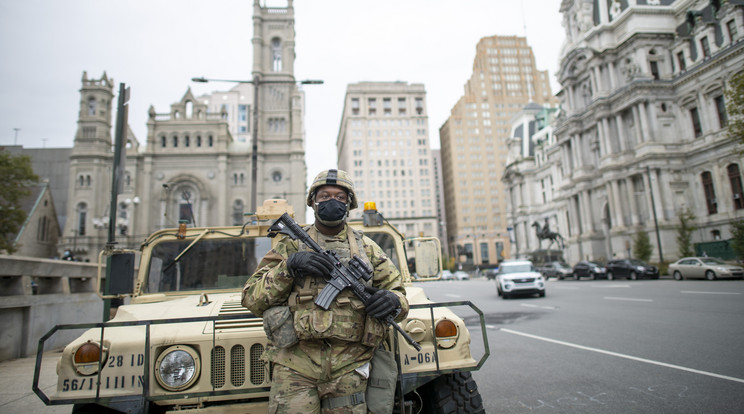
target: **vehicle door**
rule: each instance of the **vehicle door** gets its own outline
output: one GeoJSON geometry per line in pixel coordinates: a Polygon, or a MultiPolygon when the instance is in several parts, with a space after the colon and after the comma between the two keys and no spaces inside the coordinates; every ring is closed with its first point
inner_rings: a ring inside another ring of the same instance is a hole
{"type": "Polygon", "coordinates": [[[691,267],[690,265],[692,277],[697,278],[703,278],[705,274],[705,270],[706,268],[703,264],[699,259],[692,259],[690,260],[692,264],[691,267]]]}

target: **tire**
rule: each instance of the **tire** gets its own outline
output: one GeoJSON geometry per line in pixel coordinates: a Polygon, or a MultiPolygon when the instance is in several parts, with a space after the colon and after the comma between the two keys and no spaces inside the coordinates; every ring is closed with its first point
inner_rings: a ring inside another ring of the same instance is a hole
{"type": "Polygon", "coordinates": [[[539,293],[539,297],[544,297],[546,296],[546,292],[544,290],[540,292],[539,293]]]}
{"type": "Polygon", "coordinates": [[[95,414],[99,413],[106,414],[121,414],[121,412],[107,407],[95,404],[74,404],[71,413],[74,414],[95,414]]]}
{"type": "Polygon", "coordinates": [[[682,274],[678,271],[674,271],[673,276],[675,280],[679,281],[683,280],[683,278],[682,274]]]}
{"type": "Polygon", "coordinates": [[[510,298],[510,295],[505,292],[502,292],[502,299],[506,300],[510,298]]]}
{"type": "Polygon", "coordinates": [[[632,280],[638,280],[638,277],[636,272],[635,271],[631,271],[629,274],[629,279],[632,280]]]}
{"type": "Polygon", "coordinates": [[[580,277],[575,271],[573,274],[574,280],[578,280],[577,281],[581,278],[580,277]]]}
{"type": "Polygon", "coordinates": [[[705,274],[705,278],[710,281],[716,280],[717,278],[715,273],[711,270],[707,270],[705,274]]]}
{"type": "Polygon", "coordinates": [[[612,281],[610,280],[614,280],[614,276],[612,272],[610,271],[608,271],[607,274],[607,280],[612,281]]]}
{"type": "Polygon", "coordinates": [[[476,414],[485,414],[482,398],[479,393],[478,388],[472,377],[470,372],[457,372],[455,373],[442,375],[424,386],[421,393],[424,404],[422,414],[457,414],[461,413],[476,414]]]}

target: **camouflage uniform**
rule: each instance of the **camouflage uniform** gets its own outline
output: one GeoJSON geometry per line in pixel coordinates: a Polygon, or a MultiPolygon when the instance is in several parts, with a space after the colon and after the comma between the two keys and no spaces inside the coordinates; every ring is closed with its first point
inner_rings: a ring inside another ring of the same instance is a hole
{"type": "MultiPolygon", "coordinates": [[[[300,341],[296,344],[282,350],[270,342],[262,358],[275,363],[269,408],[271,413],[319,413],[322,401],[323,413],[366,413],[366,403],[350,402],[348,396],[362,395],[366,389],[369,370],[368,363],[389,330],[385,324],[366,314],[364,303],[349,289],[342,290],[327,311],[314,304],[314,300],[326,284],[325,277],[307,276],[297,279],[290,275],[286,261],[294,252],[311,250],[308,246],[284,236],[263,259],[243,289],[243,305],[260,317],[267,309],[277,306],[289,306],[293,315],[295,331],[300,341]]],[[[324,235],[313,225],[304,229],[325,250],[334,251],[341,262],[345,264],[356,254],[374,269],[372,278],[367,285],[390,291],[398,297],[402,309],[395,321],[402,321],[409,311],[400,272],[377,244],[360,232],[354,231],[344,223],[341,231],[335,235],[324,235]]],[[[346,189],[349,199],[347,211],[357,206],[353,190],[353,184],[344,171],[329,170],[318,175],[310,189],[307,201],[308,206],[313,206],[315,190],[324,185],[333,185],[346,189]]]]}

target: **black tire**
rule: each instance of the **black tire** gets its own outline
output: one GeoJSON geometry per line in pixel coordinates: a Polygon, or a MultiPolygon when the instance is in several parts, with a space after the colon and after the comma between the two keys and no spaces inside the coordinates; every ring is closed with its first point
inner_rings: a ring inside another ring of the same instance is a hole
{"type": "Polygon", "coordinates": [[[577,281],[580,279],[580,275],[579,277],[578,273],[574,272],[573,274],[574,280],[578,280],[577,281]]]}
{"type": "Polygon", "coordinates": [[[446,374],[437,378],[423,387],[421,394],[424,404],[422,414],[457,414],[461,413],[476,414],[485,414],[482,398],[479,393],[478,388],[472,377],[470,372],[460,372],[458,373],[446,374]]]}
{"type": "Polygon", "coordinates": [[[678,281],[684,280],[682,274],[678,271],[674,271],[673,276],[674,279],[678,281]]]}
{"type": "Polygon", "coordinates": [[[610,271],[608,271],[607,274],[607,280],[614,280],[614,276],[612,272],[610,271]]]}
{"type": "Polygon", "coordinates": [[[539,293],[539,297],[544,297],[546,296],[546,292],[544,290],[540,292],[539,293]]]}
{"type": "Polygon", "coordinates": [[[502,299],[506,300],[510,298],[510,295],[507,293],[506,292],[502,292],[502,299]]]}
{"type": "Polygon", "coordinates": [[[707,270],[705,274],[706,280],[712,281],[717,279],[715,272],[714,272],[711,270],[707,270]]]}
{"type": "Polygon", "coordinates": [[[94,404],[74,404],[71,413],[74,414],[95,414],[99,413],[106,414],[121,414],[121,412],[107,407],[94,404]]]}
{"type": "Polygon", "coordinates": [[[629,274],[629,279],[634,281],[638,279],[637,273],[635,271],[631,271],[629,274]]]}

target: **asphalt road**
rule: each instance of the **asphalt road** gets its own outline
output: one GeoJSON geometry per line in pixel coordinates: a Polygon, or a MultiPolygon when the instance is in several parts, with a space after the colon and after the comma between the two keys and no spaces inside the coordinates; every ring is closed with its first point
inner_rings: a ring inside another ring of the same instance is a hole
{"type": "MultiPolygon", "coordinates": [[[[423,285],[431,300],[439,302],[469,300],[485,313],[490,356],[481,370],[474,373],[487,413],[744,413],[744,359],[741,354],[744,343],[744,281],[675,281],[671,280],[617,281],[548,281],[546,298],[533,297],[504,300],[497,296],[494,280],[476,279],[467,281],[449,281],[429,282],[423,285]]],[[[483,354],[482,336],[474,314],[458,308],[472,332],[473,350],[476,357],[483,354]]]]}

